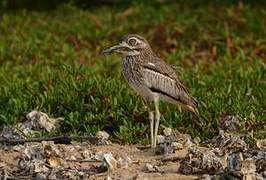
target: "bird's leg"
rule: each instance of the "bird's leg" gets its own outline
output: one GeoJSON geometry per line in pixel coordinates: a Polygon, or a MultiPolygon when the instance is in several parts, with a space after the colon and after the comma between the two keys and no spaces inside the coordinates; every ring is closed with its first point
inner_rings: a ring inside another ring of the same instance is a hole
{"type": "Polygon", "coordinates": [[[154,113],[149,109],[148,108],[149,113],[150,127],[151,135],[150,133],[151,137],[151,147],[154,147],[154,113]]]}
{"type": "Polygon", "coordinates": [[[156,147],[157,137],[159,125],[160,117],[159,105],[159,101],[157,99],[155,102],[154,100],[155,108],[155,127],[154,138],[153,136],[154,141],[153,143],[154,147],[156,147]]]}
{"type": "Polygon", "coordinates": [[[151,138],[150,136],[151,140],[151,147],[154,147],[154,143],[153,145],[154,141],[154,112],[150,109],[149,105],[150,105],[148,100],[144,99],[145,107],[145,109],[147,109],[149,114],[150,128],[151,133],[150,134],[151,138]]]}

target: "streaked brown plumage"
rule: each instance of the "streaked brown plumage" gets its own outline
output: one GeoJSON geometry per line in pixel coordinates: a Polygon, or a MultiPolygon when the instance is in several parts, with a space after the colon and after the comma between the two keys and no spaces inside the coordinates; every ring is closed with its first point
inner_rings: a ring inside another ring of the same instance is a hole
{"type": "Polygon", "coordinates": [[[148,42],[142,37],[138,35],[134,34],[130,34],[122,37],[122,42],[118,45],[113,46],[103,51],[105,54],[113,52],[117,52],[122,54],[123,61],[122,65],[123,71],[125,78],[133,89],[135,89],[144,99],[146,103],[150,102],[154,102],[155,106],[155,125],[154,122],[154,113],[148,106],[150,123],[151,129],[151,143],[152,147],[156,147],[156,142],[157,136],[160,117],[159,106],[159,99],[175,104],[180,104],[197,115],[198,115],[197,107],[197,103],[195,99],[191,96],[189,94],[186,88],[178,78],[174,70],[164,61],[157,56],[152,50],[148,42]]]}

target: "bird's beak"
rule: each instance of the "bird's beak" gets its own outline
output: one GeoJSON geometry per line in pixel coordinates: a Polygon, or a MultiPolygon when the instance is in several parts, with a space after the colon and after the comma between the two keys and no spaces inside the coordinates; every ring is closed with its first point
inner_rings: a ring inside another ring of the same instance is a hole
{"type": "Polygon", "coordinates": [[[122,53],[122,52],[130,50],[130,47],[125,43],[121,43],[117,45],[115,45],[106,49],[101,52],[106,55],[109,54],[110,54],[114,52],[122,53]]]}
{"type": "Polygon", "coordinates": [[[105,49],[101,52],[106,55],[107,54],[112,54],[110,53],[117,52],[120,48],[121,50],[121,45],[119,44],[120,45],[115,45],[106,49],[105,49]]]}

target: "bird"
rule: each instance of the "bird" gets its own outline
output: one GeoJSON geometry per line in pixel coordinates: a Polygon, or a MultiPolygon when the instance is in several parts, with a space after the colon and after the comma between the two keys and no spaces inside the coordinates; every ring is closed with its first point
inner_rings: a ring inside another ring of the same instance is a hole
{"type": "Polygon", "coordinates": [[[108,55],[114,53],[119,53],[122,57],[122,71],[124,76],[128,83],[139,95],[143,97],[144,103],[148,111],[149,118],[150,124],[150,128],[151,148],[156,148],[159,124],[161,114],[159,110],[159,102],[160,100],[184,107],[189,111],[193,113],[199,118],[199,113],[197,108],[198,104],[195,98],[190,95],[187,89],[184,84],[180,81],[174,69],[158,56],[154,52],[146,39],[140,35],[136,34],[128,34],[123,36],[121,42],[103,50],[102,53],[108,55]]]}

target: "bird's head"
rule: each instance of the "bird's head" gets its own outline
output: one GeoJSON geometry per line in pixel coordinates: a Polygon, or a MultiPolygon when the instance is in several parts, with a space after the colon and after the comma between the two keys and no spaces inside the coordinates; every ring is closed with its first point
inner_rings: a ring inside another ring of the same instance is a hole
{"type": "Polygon", "coordinates": [[[139,55],[144,52],[152,52],[151,48],[149,44],[146,39],[139,35],[135,34],[128,34],[130,35],[125,35],[122,39],[122,40],[119,44],[112,46],[108,48],[103,51],[104,54],[109,54],[115,52],[122,54],[124,56],[130,56],[139,55]]]}

